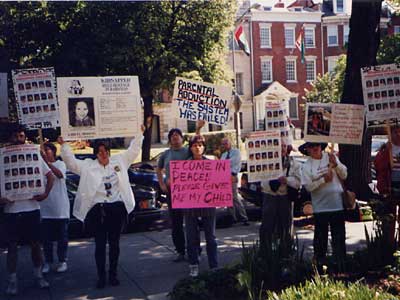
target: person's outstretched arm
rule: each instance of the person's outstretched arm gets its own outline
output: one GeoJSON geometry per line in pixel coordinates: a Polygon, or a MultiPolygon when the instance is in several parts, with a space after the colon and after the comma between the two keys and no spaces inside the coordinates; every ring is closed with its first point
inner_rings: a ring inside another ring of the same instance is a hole
{"type": "Polygon", "coordinates": [[[81,174],[82,166],[83,168],[84,163],[82,160],[76,159],[69,145],[66,144],[61,136],[57,138],[57,142],[61,145],[61,156],[66,165],[68,170],[79,175],[81,174]]]}

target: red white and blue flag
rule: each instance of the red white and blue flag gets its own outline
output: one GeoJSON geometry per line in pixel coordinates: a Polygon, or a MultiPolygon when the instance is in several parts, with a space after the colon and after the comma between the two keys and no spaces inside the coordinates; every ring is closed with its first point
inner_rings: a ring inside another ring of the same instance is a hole
{"type": "Polygon", "coordinates": [[[235,38],[236,41],[241,49],[249,56],[250,54],[250,49],[249,44],[245,35],[242,25],[239,25],[234,34],[235,38]]]}

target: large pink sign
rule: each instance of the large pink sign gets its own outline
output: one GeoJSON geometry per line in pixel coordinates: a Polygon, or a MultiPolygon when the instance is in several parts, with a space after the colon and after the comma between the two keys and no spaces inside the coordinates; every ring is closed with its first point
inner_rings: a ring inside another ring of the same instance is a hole
{"type": "Polygon", "coordinates": [[[185,208],[229,207],[232,207],[232,189],[230,165],[229,160],[188,160],[184,161],[170,161],[170,172],[172,203],[172,208],[178,209],[185,208]]]}

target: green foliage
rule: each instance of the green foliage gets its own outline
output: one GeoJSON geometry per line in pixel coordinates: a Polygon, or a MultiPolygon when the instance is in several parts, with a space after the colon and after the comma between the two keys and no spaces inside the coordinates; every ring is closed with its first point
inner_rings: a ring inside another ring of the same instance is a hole
{"type": "Polygon", "coordinates": [[[379,49],[377,54],[377,58],[378,64],[387,64],[396,63],[400,64],[400,35],[398,34],[394,34],[396,35],[385,36],[381,41],[379,49]]]}
{"type": "Polygon", "coordinates": [[[309,90],[305,89],[305,95],[303,98],[306,102],[321,103],[335,103],[339,102],[343,91],[345,70],[346,66],[346,55],[341,55],[338,60],[336,66],[332,72],[328,72],[323,75],[318,75],[315,81],[311,83],[313,89],[309,90]]]}
{"type": "Polygon", "coordinates": [[[225,300],[241,300],[246,298],[243,290],[239,286],[236,276],[239,271],[238,265],[235,266],[223,268],[213,271],[202,273],[196,278],[188,278],[181,280],[177,283],[169,294],[170,300],[225,300]]]}
{"type": "Polygon", "coordinates": [[[267,297],[268,300],[344,300],[342,299],[351,300],[393,300],[398,299],[394,296],[386,293],[382,293],[370,288],[366,285],[362,284],[358,282],[347,285],[342,282],[324,279],[318,277],[313,280],[307,282],[299,286],[292,286],[282,291],[279,295],[273,292],[268,292],[267,297]]]}

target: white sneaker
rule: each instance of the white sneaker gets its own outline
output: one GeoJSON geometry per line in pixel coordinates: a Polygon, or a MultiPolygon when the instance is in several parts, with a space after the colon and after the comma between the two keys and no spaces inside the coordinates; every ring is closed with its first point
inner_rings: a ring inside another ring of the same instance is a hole
{"type": "Polygon", "coordinates": [[[9,278],[6,290],[6,294],[9,295],[17,295],[18,290],[17,285],[17,280],[10,280],[9,278]]]}
{"type": "Polygon", "coordinates": [[[56,272],[61,273],[66,272],[68,268],[67,265],[67,263],[66,262],[63,262],[59,263],[57,267],[56,272]]]}
{"type": "Polygon", "coordinates": [[[37,285],[40,286],[38,287],[42,289],[49,288],[50,285],[49,284],[43,277],[38,277],[37,279],[36,277],[37,283],[37,285]]]}
{"type": "Polygon", "coordinates": [[[44,263],[42,267],[42,273],[45,274],[49,273],[51,269],[51,268],[50,264],[46,263],[44,263]]]}
{"type": "Polygon", "coordinates": [[[197,277],[199,273],[199,267],[196,263],[196,265],[189,265],[189,276],[193,277],[197,277]]]}

